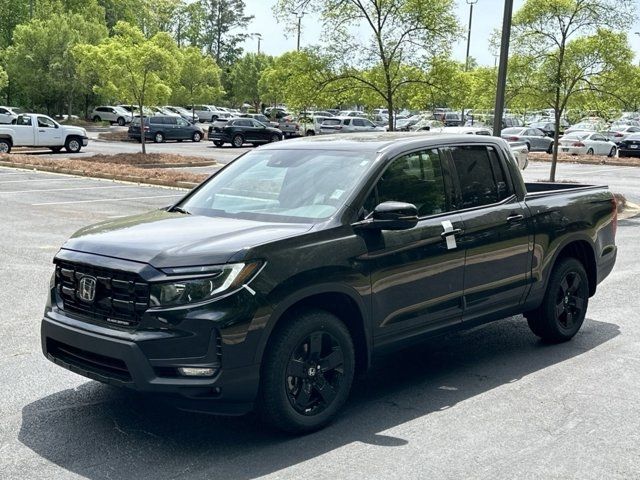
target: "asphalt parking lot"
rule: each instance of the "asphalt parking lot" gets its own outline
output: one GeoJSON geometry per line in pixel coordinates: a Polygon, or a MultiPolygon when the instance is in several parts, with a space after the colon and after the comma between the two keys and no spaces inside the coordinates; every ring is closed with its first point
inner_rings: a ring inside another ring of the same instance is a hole
{"type": "MultiPolygon", "coordinates": [[[[350,400],[336,422],[323,431],[296,439],[264,429],[254,417],[222,418],[179,412],[147,398],[94,382],[62,369],[45,360],[40,350],[39,325],[55,252],[68,236],[86,224],[165,206],[185,191],[28,171],[0,168],[0,346],[0,479],[169,479],[330,478],[349,479],[416,478],[621,479],[640,478],[640,432],[637,407],[640,403],[640,329],[638,320],[640,277],[639,217],[620,221],[618,231],[619,257],[614,271],[590,302],[585,326],[572,342],[554,346],[542,345],[518,317],[450,336],[378,361],[368,375],[357,382],[350,400]]],[[[637,202],[640,198],[640,171],[609,166],[560,165],[559,177],[587,182],[608,183],[637,202]]],[[[545,178],[550,164],[535,163],[526,172],[527,181],[545,178]]]]}

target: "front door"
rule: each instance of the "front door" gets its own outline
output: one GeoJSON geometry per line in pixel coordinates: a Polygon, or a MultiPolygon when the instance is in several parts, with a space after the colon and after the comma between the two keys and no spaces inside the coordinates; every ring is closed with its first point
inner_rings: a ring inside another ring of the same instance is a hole
{"type": "Polygon", "coordinates": [[[467,320],[505,308],[514,308],[519,305],[530,279],[531,257],[530,243],[533,239],[528,211],[517,199],[503,163],[494,148],[480,145],[453,147],[449,149],[458,185],[460,212],[465,231],[459,238],[459,246],[466,251],[464,281],[465,310],[463,319],[467,320]]]}
{"type": "Polygon", "coordinates": [[[44,116],[37,116],[37,146],[62,146],[64,141],[62,137],[61,129],[49,118],[44,116]]]}
{"type": "Polygon", "coordinates": [[[364,208],[368,212],[384,201],[400,201],[414,204],[418,209],[420,220],[416,227],[402,231],[371,231],[362,233],[369,251],[364,259],[371,272],[372,306],[375,329],[374,334],[377,346],[408,338],[461,321],[462,313],[461,305],[463,289],[464,251],[456,245],[455,236],[451,235],[448,241],[442,232],[463,228],[460,216],[451,211],[449,196],[452,189],[438,150],[429,149],[400,156],[390,164],[365,202],[364,208]]]}

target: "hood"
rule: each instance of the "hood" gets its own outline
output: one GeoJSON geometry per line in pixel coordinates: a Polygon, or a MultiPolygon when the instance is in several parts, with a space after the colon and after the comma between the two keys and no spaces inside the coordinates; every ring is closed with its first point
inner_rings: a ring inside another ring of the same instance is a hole
{"type": "Polygon", "coordinates": [[[61,248],[146,263],[158,268],[219,264],[228,262],[234,255],[241,251],[257,245],[305,233],[313,226],[309,224],[291,224],[271,223],[249,220],[181,214],[162,210],[100,223],[79,230],[61,248]]]}
{"type": "Polygon", "coordinates": [[[87,133],[85,129],[80,127],[68,126],[62,126],[62,127],[67,134],[73,134],[78,135],[83,137],[87,137],[87,133]]]}

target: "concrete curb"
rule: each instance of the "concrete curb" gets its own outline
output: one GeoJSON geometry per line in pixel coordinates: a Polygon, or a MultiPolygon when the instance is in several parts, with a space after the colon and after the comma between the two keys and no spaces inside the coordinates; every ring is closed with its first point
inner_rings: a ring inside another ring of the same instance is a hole
{"type": "Polygon", "coordinates": [[[53,173],[57,173],[92,178],[96,178],[142,184],[182,188],[191,189],[200,184],[197,183],[180,181],[174,182],[148,178],[123,175],[112,175],[96,172],[90,174],[87,172],[62,168],[56,168],[38,165],[22,164],[17,164],[10,162],[0,161],[0,166],[29,170],[33,170],[53,173]]]}

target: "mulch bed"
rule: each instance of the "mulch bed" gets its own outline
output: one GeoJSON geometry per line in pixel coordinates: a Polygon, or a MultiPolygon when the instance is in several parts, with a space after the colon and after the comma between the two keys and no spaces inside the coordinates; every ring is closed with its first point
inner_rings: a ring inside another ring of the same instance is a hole
{"type": "Polygon", "coordinates": [[[117,180],[190,188],[198,184],[208,177],[208,175],[174,170],[166,168],[148,167],[152,165],[166,165],[175,166],[177,161],[188,164],[190,158],[195,163],[202,164],[202,158],[196,157],[183,157],[178,155],[148,154],[144,156],[140,154],[99,155],[82,159],[51,159],[39,158],[29,155],[11,154],[9,155],[0,155],[0,165],[34,169],[45,171],[117,180]]]}
{"type": "MultiPolygon", "coordinates": [[[[621,158],[590,155],[571,155],[559,153],[558,156],[558,162],[567,163],[577,163],[601,165],[628,166],[640,166],[640,158],[626,157],[621,158]]],[[[550,154],[538,152],[532,152],[528,154],[531,161],[538,161],[551,162],[552,158],[550,154]]]]}

